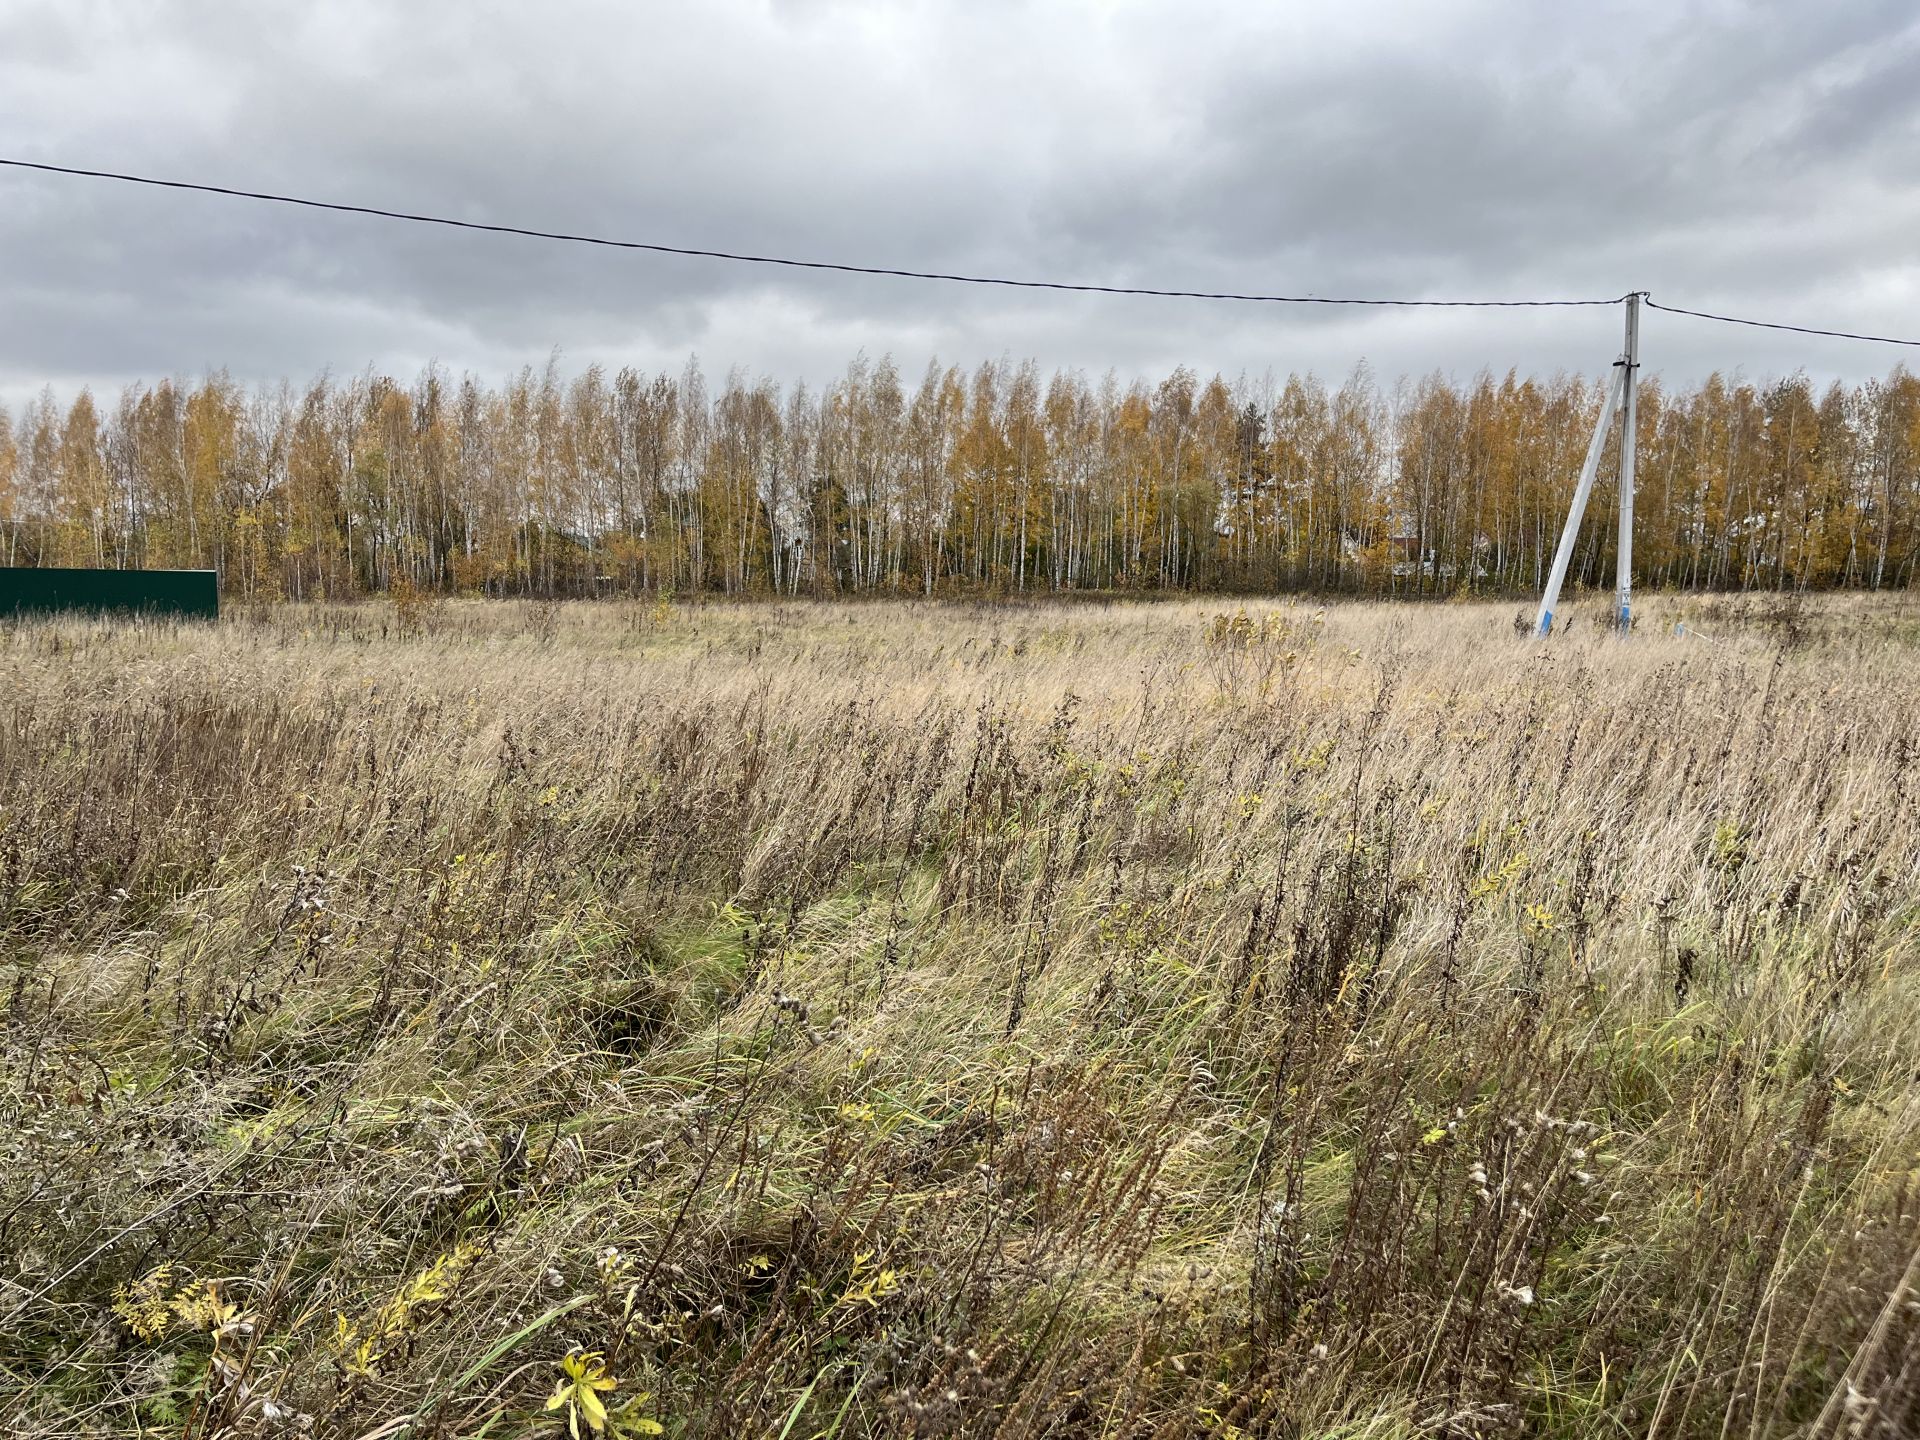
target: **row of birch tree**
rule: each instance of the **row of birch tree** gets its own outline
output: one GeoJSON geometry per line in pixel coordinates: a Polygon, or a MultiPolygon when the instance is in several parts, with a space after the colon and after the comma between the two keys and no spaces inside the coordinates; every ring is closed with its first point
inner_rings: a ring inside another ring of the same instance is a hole
{"type": "MultiPolygon", "coordinates": [[[[130,386],[115,398],[42,396],[0,421],[0,561],[13,565],[216,568],[230,596],[341,599],[405,584],[431,591],[564,597],[663,590],[798,594],[1300,589],[1413,594],[1532,591],[1547,568],[1602,392],[1594,377],[1423,379],[1383,385],[1363,367],[1335,386],[1314,378],[1206,380],[1183,368],[1153,383],[999,362],[902,374],[890,360],[858,359],[826,386],[783,385],[736,372],[715,386],[692,364],[679,374],[527,369],[497,385],[432,368],[408,380],[377,374],[247,387],[222,374],[130,386]]],[[[1910,587],[1920,566],[1920,380],[1899,369],[1886,378],[1817,388],[1802,374],[1758,385],[1714,376],[1686,388],[1643,383],[1634,556],[1642,585],[1714,588],[1910,587]]],[[[1609,453],[1573,566],[1574,582],[1611,582],[1615,455],[1609,453]]]]}

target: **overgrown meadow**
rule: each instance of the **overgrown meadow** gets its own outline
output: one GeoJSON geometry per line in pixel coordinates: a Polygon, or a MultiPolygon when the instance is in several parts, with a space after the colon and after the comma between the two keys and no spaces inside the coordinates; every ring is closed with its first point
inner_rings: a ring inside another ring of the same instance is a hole
{"type": "Polygon", "coordinates": [[[934,1437],[1903,1436],[1920,1427],[1920,600],[1653,599],[1630,643],[1602,632],[1597,605],[1545,645],[1515,635],[1513,607],[1262,604],[443,604],[244,610],[209,628],[78,621],[0,629],[0,1418],[17,1435],[934,1437]]]}

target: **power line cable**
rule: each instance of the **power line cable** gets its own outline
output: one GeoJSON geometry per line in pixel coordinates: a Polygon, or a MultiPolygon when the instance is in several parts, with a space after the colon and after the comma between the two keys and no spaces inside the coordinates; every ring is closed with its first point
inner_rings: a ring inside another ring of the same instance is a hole
{"type": "MultiPolygon", "coordinates": [[[[621,249],[759,265],[1023,289],[1254,303],[1419,308],[1552,308],[1609,306],[1623,302],[1625,296],[1595,299],[1463,300],[1299,296],[1139,287],[973,275],[773,256],[628,240],[474,221],[200,183],[0,157],[0,166],[68,176],[111,180],[157,188],[195,192],[459,229],[621,249]]],[[[1736,317],[1663,304],[1640,292],[1649,309],[1722,323],[1827,337],[1920,348],[1919,340],[1736,317]]]]}
{"type": "Polygon", "coordinates": [[[1920,347],[1920,339],[1908,339],[1803,326],[1729,316],[1661,304],[1643,294],[1643,301],[1651,309],[1723,323],[1829,337],[1913,347],[1920,347]]]}
{"type": "Polygon", "coordinates": [[[1536,308],[1616,305],[1623,299],[1467,300],[1397,299],[1277,295],[1122,286],[970,275],[743,253],[619,239],[473,221],[206,184],[0,157],[0,166],[247,199],[438,226],[621,249],[770,266],[1003,287],[1117,295],[1303,305],[1448,308],[1536,308]]]}

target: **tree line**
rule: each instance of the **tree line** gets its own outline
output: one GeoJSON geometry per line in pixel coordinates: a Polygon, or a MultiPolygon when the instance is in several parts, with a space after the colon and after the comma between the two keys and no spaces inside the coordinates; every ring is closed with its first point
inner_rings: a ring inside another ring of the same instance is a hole
{"type": "MultiPolygon", "coordinates": [[[[730,373],[716,388],[692,362],[679,375],[527,368],[498,386],[431,367],[407,382],[382,374],[244,387],[225,374],[128,386],[109,407],[85,390],[64,406],[48,391],[0,423],[0,560],[9,565],[217,568],[229,596],[332,600],[394,589],[549,597],[656,591],[807,594],[1299,589],[1410,594],[1535,591],[1547,570],[1603,390],[1591,377],[1377,380],[1363,365],[1341,382],[1202,379],[1183,367],[1155,384],[996,361],[969,370],[930,364],[916,381],[864,356],[819,388],[730,373]]],[[[1817,389],[1804,374],[1759,384],[1711,376],[1692,387],[1641,386],[1635,556],[1639,584],[1709,588],[1905,587],[1920,568],[1920,379],[1899,368],[1885,378],[1817,389]]],[[[1612,583],[1616,457],[1610,448],[1570,573],[1574,583],[1612,583]]]]}

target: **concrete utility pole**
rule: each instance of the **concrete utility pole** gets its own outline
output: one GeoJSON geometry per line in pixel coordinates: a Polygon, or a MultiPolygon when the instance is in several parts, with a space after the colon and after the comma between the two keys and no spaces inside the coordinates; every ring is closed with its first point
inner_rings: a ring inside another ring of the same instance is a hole
{"type": "Polygon", "coordinates": [[[1620,508],[1616,624],[1624,631],[1631,623],[1631,554],[1637,413],[1635,383],[1638,366],[1639,305],[1644,291],[1626,295],[1625,343],[1621,358],[1614,364],[1611,381],[1588,448],[1542,598],[1536,622],[1536,634],[1543,637],[1551,633],[1554,612],[1569,566],[1581,523],[1615,413],[1624,415],[1620,469],[1620,508]]]}
{"type": "Polygon", "coordinates": [[[1626,297],[1625,346],[1622,362],[1622,436],[1620,458],[1620,487],[1616,624],[1623,634],[1631,629],[1631,578],[1637,426],[1636,383],[1639,364],[1639,310],[1642,292],[1633,292],[1626,297]]]}

